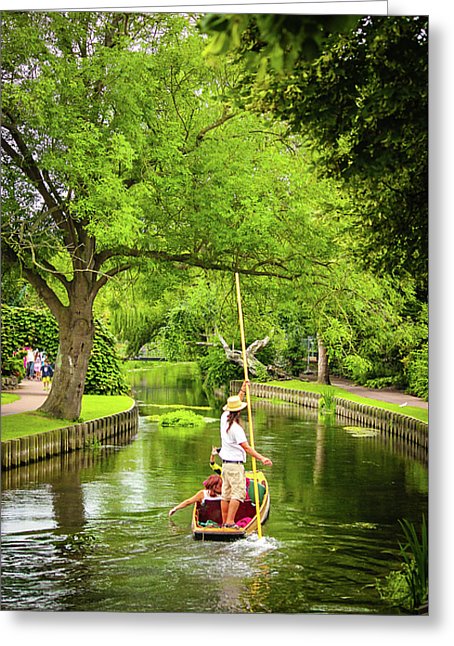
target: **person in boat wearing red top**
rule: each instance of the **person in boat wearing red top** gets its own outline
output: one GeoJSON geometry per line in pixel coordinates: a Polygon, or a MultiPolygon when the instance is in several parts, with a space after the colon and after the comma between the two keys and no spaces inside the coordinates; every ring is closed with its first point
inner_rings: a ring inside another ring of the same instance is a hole
{"type": "Polygon", "coordinates": [[[243,428],[240,422],[241,411],[248,405],[243,401],[246,391],[246,386],[249,382],[244,381],[238,395],[229,397],[226,404],[223,408],[224,412],[221,417],[220,428],[222,446],[219,454],[222,460],[222,483],[221,506],[223,527],[239,529],[235,522],[235,516],[241,502],[246,498],[246,482],[244,466],[247,454],[254,457],[265,465],[272,466],[272,461],[259,453],[249,445],[243,428]]]}
{"type": "Polygon", "coordinates": [[[174,507],[169,512],[169,517],[173,515],[177,511],[195,503],[201,503],[205,500],[221,500],[220,496],[222,488],[222,478],[216,474],[212,474],[204,482],[204,489],[200,490],[193,496],[183,501],[174,507]]]}

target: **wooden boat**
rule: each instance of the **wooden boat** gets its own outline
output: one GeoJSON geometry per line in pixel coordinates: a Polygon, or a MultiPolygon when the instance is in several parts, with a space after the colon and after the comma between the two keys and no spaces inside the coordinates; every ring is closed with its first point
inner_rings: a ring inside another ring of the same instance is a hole
{"type": "MultiPolygon", "coordinates": [[[[222,527],[221,505],[220,500],[206,501],[194,504],[192,522],[192,529],[194,540],[216,540],[227,541],[246,537],[256,531],[258,523],[255,504],[254,483],[254,475],[252,471],[246,472],[248,494],[246,500],[240,504],[234,521],[242,526],[238,529],[222,527]]],[[[258,482],[260,505],[260,515],[261,525],[265,522],[269,515],[270,505],[270,495],[267,481],[261,470],[256,472],[258,482]]]]}

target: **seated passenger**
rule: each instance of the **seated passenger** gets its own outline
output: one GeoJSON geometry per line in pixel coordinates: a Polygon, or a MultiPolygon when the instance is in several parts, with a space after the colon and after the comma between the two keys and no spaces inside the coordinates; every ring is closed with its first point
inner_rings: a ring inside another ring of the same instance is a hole
{"type": "Polygon", "coordinates": [[[203,484],[205,488],[199,491],[193,496],[185,500],[177,505],[169,511],[169,517],[173,515],[177,511],[195,503],[202,503],[206,500],[221,500],[222,483],[222,479],[218,474],[213,474],[206,479],[203,484]]]}

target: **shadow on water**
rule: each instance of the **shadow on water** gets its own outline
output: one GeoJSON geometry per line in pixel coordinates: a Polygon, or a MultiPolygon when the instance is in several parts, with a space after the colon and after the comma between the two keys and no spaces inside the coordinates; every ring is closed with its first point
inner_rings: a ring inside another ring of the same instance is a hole
{"type": "Polygon", "coordinates": [[[210,471],[208,463],[211,446],[218,443],[220,404],[206,399],[198,372],[192,364],[165,364],[131,372],[142,413],[138,435],[127,444],[86,450],[6,472],[2,476],[2,609],[146,612],[330,613],[393,614],[398,612],[380,599],[374,582],[399,566],[399,519],[406,518],[416,523],[427,510],[427,469],[423,459],[404,446],[378,435],[352,433],[336,422],[321,422],[315,413],[290,405],[279,407],[253,402],[256,448],[273,459],[273,467],[266,470],[271,492],[271,512],[260,540],[256,536],[230,543],[193,541],[190,528],[191,509],[187,508],[168,518],[168,509],[197,491],[210,471]],[[212,420],[202,429],[160,429],[156,423],[147,419],[150,409],[164,412],[176,404],[190,407],[212,420]]]}

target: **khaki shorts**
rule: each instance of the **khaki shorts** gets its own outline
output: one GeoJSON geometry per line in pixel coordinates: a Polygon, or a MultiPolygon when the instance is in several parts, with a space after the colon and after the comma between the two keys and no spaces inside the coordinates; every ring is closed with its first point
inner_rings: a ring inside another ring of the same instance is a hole
{"type": "Polygon", "coordinates": [[[235,500],[244,501],[246,494],[246,481],[244,469],[244,465],[235,463],[223,463],[222,472],[222,479],[223,481],[221,498],[224,500],[229,500],[233,499],[235,500]]]}

